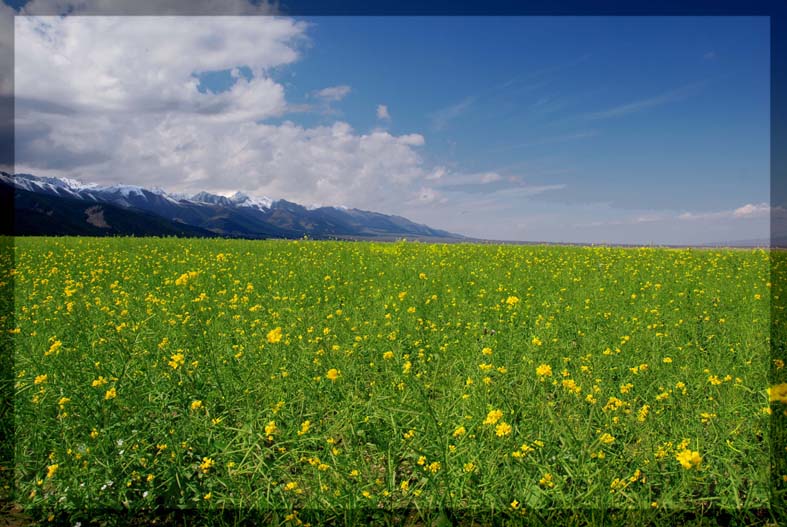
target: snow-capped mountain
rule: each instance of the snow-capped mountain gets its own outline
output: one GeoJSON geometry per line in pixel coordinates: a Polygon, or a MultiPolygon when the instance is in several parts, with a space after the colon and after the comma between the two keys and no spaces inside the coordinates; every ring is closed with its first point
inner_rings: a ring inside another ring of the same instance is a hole
{"type": "MultiPolygon", "coordinates": [[[[92,226],[86,234],[95,234],[93,227],[110,223],[88,220],[106,208],[118,219],[125,210],[126,215],[144,213],[137,221],[137,225],[153,223],[149,230],[161,229],[168,234],[172,231],[185,230],[181,235],[196,236],[212,235],[251,238],[300,238],[305,235],[315,238],[394,238],[398,237],[460,239],[460,236],[414,223],[404,218],[343,207],[307,207],[284,200],[275,200],[268,197],[255,197],[239,191],[228,197],[202,191],[190,196],[132,185],[99,186],[65,178],[41,177],[28,174],[11,175],[0,171],[0,186],[7,192],[12,189],[15,200],[14,207],[17,219],[31,217],[24,233],[41,234],[59,231],[46,225],[34,226],[56,216],[54,211],[73,216],[82,207],[92,212],[84,212],[86,218],[63,217],[58,220],[72,226],[67,234],[78,234],[80,222],[86,222],[92,226]]],[[[120,229],[110,234],[125,234],[124,229],[120,229]]]]}

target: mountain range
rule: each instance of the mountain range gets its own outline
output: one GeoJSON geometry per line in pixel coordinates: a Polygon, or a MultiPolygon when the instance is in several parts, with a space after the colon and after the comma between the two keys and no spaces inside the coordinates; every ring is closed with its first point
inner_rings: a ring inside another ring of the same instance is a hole
{"type": "Polygon", "coordinates": [[[255,239],[271,238],[356,239],[433,239],[447,241],[462,240],[462,236],[415,223],[403,217],[343,207],[307,207],[282,199],[275,200],[267,197],[254,197],[239,191],[229,197],[201,191],[191,196],[130,185],[101,186],[83,183],[73,179],[0,172],[0,198],[5,206],[13,210],[12,230],[3,234],[26,235],[78,235],[99,236],[116,235],[250,238],[255,239]]]}

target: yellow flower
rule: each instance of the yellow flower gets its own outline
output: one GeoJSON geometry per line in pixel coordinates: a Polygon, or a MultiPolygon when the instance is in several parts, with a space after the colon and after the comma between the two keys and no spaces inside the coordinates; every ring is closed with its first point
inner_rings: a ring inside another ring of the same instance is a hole
{"type": "Polygon", "coordinates": [[[47,478],[52,478],[58,470],[59,466],[58,464],[52,464],[54,465],[49,465],[47,468],[47,478]]]}
{"type": "Polygon", "coordinates": [[[202,401],[200,400],[196,400],[192,402],[190,406],[191,410],[193,411],[197,410],[203,406],[202,401]]]}
{"type": "Polygon", "coordinates": [[[497,423],[503,415],[503,411],[496,409],[490,411],[482,424],[487,425],[493,425],[497,423]]]}
{"type": "Polygon", "coordinates": [[[599,437],[599,441],[602,443],[606,444],[610,444],[615,441],[615,437],[608,433],[604,433],[599,437]]]}
{"type": "Polygon", "coordinates": [[[203,473],[207,473],[214,465],[215,464],[214,460],[208,457],[204,457],[202,461],[199,468],[203,473]]]}
{"type": "Polygon", "coordinates": [[[505,422],[500,422],[496,427],[496,434],[498,437],[502,437],[510,434],[512,429],[510,425],[505,422]]]}
{"type": "Polygon", "coordinates": [[[277,427],[275,421],[269,421],[266,425],[264,430],[266,435],[270,438],[273,434],[277,432],[277,427]]]}
{"type": "Polygon", "coordinates": [[[332,381],[336,381],[337,380],[341,373],[340,371],[334,368],[330,368],[326,373],[326,378],[332,381]]]}
{"type": "Polygon", "coordinates": [[[487,347],[484,347],[482,350],[482,354],[489,356],[493,353],[491,348],[487,347]]]}
{"type": "Polygon", "coordinates": [[[410,372],[412,365],[411,360],[410,362],[409,360],[405,362],[402,369],[404,374],[408,374],[410,372]]]}
{"type": "Polygon", "coordinates": [[[106,391],[105,396],[105,400],[109,400],[115,398],[117,394],[116,389],[113,387],[106,391]]]}
{"type": "Polygon", "coordinates": [[[48,377],[47,373],[42,375],[39,375],[35,377],[34,382],[35,385],[41,384],[46,382],[48,377]]]}
{"type": "Polygon", "coordinates": [[[514,509],[518,509],[520,505],[520,504],[517,500],[513,500],[510,504],[510,506],[514,509]]]}
{"type": "Polygon", "coordinates": [[[519,301],[520,300],[518,297],[514,296],[509,296],[506,300],[506,304],[511,306],[516,305],[519,301]]]}
{"type": "Polygon", "coordinates": [[[547,377],[552,375],[552,369],[550,365],[546,364],[540,364],[536,369],[536,374],[541,377],[547,377]]]}
{"type": "Polygon", "coordinates": [[[453,433],[453,437],[459,437],[465,434],[466,432],[466,430],[464,426],[459,426],[453,433]]]}
{"type": "Polygon", "coordinates": [[[469,473],[473,472],[475,470],[475,466],[474,463],[470,462],[466,463],[465,463],[463,467],[464,472],[469,473]]]}
{"type": "Polygon", "coordinates": [[[541,479],[539,481],[539,485],[543,486],[541,487],[551,488],[555,486],[552,475],[549,473],[545,473],[541,479]]]}
{"type": "Polygon", "coordinates": [[[212,492],[209,492],[203,496],[203,499],[206,500],[210,500],[212,497],[212,492]]]}
{"type": "Polygon", "coordinates": [[[310,427],[310,421],[306,419],[301,425],[300,429],[298,433],[299,436],[306,434],[309,431],[310,427]]]}
{"type": "Polygon", "coordinates": [[[183,353],[178,352],[171,355],[171,360],[167,363],[171,368],[176,369],[184,364],[185,360],[183,353]]]}
{"type": "Polygon", "coordinates": [[[538,337],[534,336],[531,340],[531,344],[535,345],[536,346],[541,346],[542,344],[542,342],[538,337]]]}
{"type": "Polygon", "coordinates": [[[278,343],[282,338],[282,328],[278,327],[268,332],[267,337],[267,341],[270,343],[278,343]]]}
{"type": "Polygon", "coordinates": [[[783,404],[787,404],[787,383],[782,383],[772,387],[768,389],[768,393],[770,402],[775,402],[777,401],[783,404]]]}
{"type": "Polygon", "coordinates": [[[434,462],[430,463],[426,469],[431,472],[433,473],[437,473],[440,469],[441,468],[441,464],[438,460],[434,462]]]}
{"type": "Polygon", "coordinates": [[[698,451],[692,451],[688,449],[685,449],[680,452],[676,454],[676,458],[685,469],[690,469],[694,466],[699,465],[702,459],[698,451]]]}
{"type": "Polygon", "coordinates": [[[384,361],[385,360],[390,360],[394,358],[394,354],[392,351],[388,351],[383,354],[384,361]]]}
{"type": "Polygon", "coordinates": [[[47,352],[45,352],[45,356],[47,356],[58,352],[63,343],[59,340],[55,340],[52,344],[47,352]]]}

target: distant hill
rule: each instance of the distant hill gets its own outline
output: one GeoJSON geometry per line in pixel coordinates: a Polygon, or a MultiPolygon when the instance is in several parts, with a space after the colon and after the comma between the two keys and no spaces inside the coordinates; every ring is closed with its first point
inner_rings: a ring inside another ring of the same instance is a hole
{"type": "Polygon", "coordinates": [[[255,197],[239,192],[229,197],[202,192],[189,196],[170,194],[162,190],[129,185],[100,186],[82,183],[73,179],[42,177],[26,174],[12,175],[0,171],[0,195],[5,203],[13,202],[14,218],[12,235],[77,235],[100,236],[115,235],[262,238],[300,238],[307,236],[317,239],[343,238],[358,239],[391,239],[402,238],[453,241],[464,240],[462,236],[415,223],[402,217],[354,209],[335,207],[308,208],[290,201],[255,197]]]}

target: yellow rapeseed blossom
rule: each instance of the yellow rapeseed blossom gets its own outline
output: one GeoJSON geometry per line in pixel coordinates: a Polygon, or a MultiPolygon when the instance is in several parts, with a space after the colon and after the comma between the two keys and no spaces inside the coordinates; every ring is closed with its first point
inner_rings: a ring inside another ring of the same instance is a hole
{"type": "Polygon", "coordinates": [[[453,433],[453,437],[459,437],[465,434],[466,430],[464,426],[458,426],[453,433]]]}
{"type": "Polygon", "coordinates": [[[35,377],[34,382],[35,385],[41,384],[46,382],[48,378],[48,374],[43,374],[35,377]]]}
{"type": "Polygon", "coordinates": [[[203,473],[207,473],[214,465],[215,463],[213,459],[209,457],[205,457],[200,464],[200,469],[203,473]]]}
{"type": "Polygon", "coordinates": [[[298,435],[301,436],[307,433],[308,433],[311,424],[309,420],[307,420],[302,423],[299,432],[298,430],[298,435]]]}
{"type": "Polygon", "coordinates": [[[58,353],[63,343],[59,340],[55,340],[51,345],[47,352],[45,352],[45,356],[49,356],[49,355],[58,353]]]}
{"type": "Polygon", "coordinates": [[[281,327],[277,327],[267,333],[267,341],[272,344],[280,342],[282,338],[282,331],[281,327]]]}
{"type": "Polygon", "coordinates": [[[536,369],[536,374],[540,377],[547,377],[552,375],[552,369],[550,365],[546,364],[540,364],[536,369]]]}
{"type": "Polygon", "coordinates": [[[269,421],[266,425],[264,429],[265,433],[269,440],[271,440],[273,435],[277,432],[277,427],[275,421],[269,421]]]}
{"type": "Polygon", "coordinates": [[[506,300],[506,304],[510,306],[513,306],[517,304],[520,300],[518,297],[514,296],[509,296],[506,300]]]}
{"type": "Polygon", "coordinates": [[[549,473],[545,473],[539,481],[539,485],[546,488],[552,488],[556,485],[555,484],[553,480],[553,476],[549,473]]]}
{"type": "Polygon", "coordinates": [[[58,470],[59,466],[58,464],[52,464],[47,467],[47,478],[52,478],[58,470]]]}
{"type": "Polygon", "coordinates": [[[512,429],[512,427],[507,423],[503,421],[496,426],[496,434],[498,437],[502,437],[510,434],[512,429]]]}
{"type": "Polygon", "coordinates": [[[497,423],[501,419],[503,415],[503,411],[496,409],[489,411],[483,423],[485,425],[493,425],[497,423]]]}
{"type": "Polygon", "coordinates": [[[615,441],[615,437],[608,433],[603,433],[599,438],[599,442],[606,444],[610,444],[614,442],[615,441]]]}
{"type": "Polygon", "coordinates": [[[105,396],[105,400],[110,400],[116,397],[117,393],[115,387],[113,387],[106,391],[105,396]]]}
{"type": "Polygon", "coordinates": [[[695,466],[697,466],[701,463],[702,459],[698,451],[692,451],[688,449],[685,449],[680,452],[676,454],[676,458],[685,469],[690,469],[695,466]]]}
{"type": "Polygon", "coordinates": [[[181,366],[185,363],[185,358],[182,352],[177,352],[172,354],[170,360],[168,364],[172,369],[176,369],[181,366]]]}
{"type": "Polygon", "coordinates": [[[787,383],[781,383],[772,387],[768,389],[768,393],[770,402],[779,402],[787,405],[787,383]]]}

